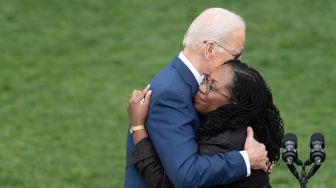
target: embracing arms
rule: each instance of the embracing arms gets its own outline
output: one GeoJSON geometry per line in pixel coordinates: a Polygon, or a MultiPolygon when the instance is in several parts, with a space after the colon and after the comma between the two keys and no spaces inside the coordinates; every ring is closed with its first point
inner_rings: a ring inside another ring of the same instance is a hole
{"type": "MultiPolygon", "coordinates": [[[[141,175],[149,188],[167,188],[174,187],[172,183],[169,179],[165,172],[158,156],[151,142],[145,129],[139,129],[141,130],[134,131],[132,135],[135,146],[130,159],[129,163],[134,164],[137,170],[141,175]]],[[[142,92],[134,90],[131,98],[129,102],[128,112],[131,122],[132,127],[139,125],[144,125],[146,119],[149,106],[151,91],[148,91],[150,86],[147,86],[142,92]]]]}
{"type": "MultiPolygon", "coordinates": [[[[235,151],[224,153],[220,153],[213,156],[201,156],[197,155],[197,145],[194,138],[193,119],[194,114],[190,113],[194,109],[188,109],[188,105],[184,105],[187,99],[177,93],[165,92],[167,93],[160,93],[160,97],[154,96],[150,113],[146,124],[152,140],[165,170],[161,167],[159,169],[160,162],[154,151],[151,155],[147,153],[147,159],[142,162],[155,159],[155,160],[144,166],[143,171],[139,168],[139,162],[137,165],[138,170],[145,172],[144,170],[155,170],[159,176],[154,176],[163,183],[167,175],[172,181],[176,187],[188,187],[209,186],[219,184],[225,184],[235,180],[241,177],[245,177],[247,173],[246,165],[242,156],[239,152],[235,151]],[[151,165],[158,168],[146,168],[151,165]]],[[[245,146],[253,168],[263,168],[260,164],[262,149],[266,152],[254,139],[252,134],[252,137],[248,137],[245,146]],[[255,158],[258,153],[257,161],[255,158]],[[249,149],[253,146],[253,150],[249,149]]],[[[145,91],[141,99],[141,94],[132,101],[130,99],[129,114],[131,109],[135,109],[135,114],[144,111],[147,113],[146,105],[149,104],[149,97],[147,104],[146,97],[143,104],[140,102],[145,94],[145,91]]],[[[135,143],[147,136],[144,129],[136,132],[133,135],[135,143]]],[[[143,124],[146,116],[138,121],[133,119],[131,112],[132,125],[143,124]]],[[[144,175],[148,178],[153,177],[153,171],[151,175],[144,175]]],[[[148,182],[145,178],[147,184],[148,182]]]]}

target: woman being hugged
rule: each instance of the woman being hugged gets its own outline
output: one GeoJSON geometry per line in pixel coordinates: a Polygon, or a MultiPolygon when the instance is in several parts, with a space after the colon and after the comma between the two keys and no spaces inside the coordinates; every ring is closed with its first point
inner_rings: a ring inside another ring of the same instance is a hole
{"type": "MultiPolygon", "coordinates": [[[[284,131],[283,124],[279,111],[273,102],[272,95],[269,87],[258,71],[237,60],[230,60],[218,68],[209,76],[204,78],[194,99],[194,107],[203,119],[203,125],[196,133],[195,137],[198,144],[198,153],[201,155],[212,155],[221,152],[236,150],[238,151],[243,150],[247,133],[247,127],[251,127],[254,132],[254,136],[256,140],[264,144],[268,153],[269,167],[279,160],[281,144],[284,131]]],[[[134,144],[136,144],[131,158],[128,164],[134,164],[137,169],[144,179],[148,187],[174,187],[166,175],[158,157],[145,129],[140,129],[133,133],[134,144]]],[[[151,91],[147,92],[148,88],[141,92],[137,91],[133,92],[129,105],[128,110],[132,125],[144,124],[147,114],[151,91]]],[[[226,185],[218,185],[218,187],[255,187],[257,188],[270,187],[268,174],[261,170],[252,170],[250,176],[226,185]]]]}

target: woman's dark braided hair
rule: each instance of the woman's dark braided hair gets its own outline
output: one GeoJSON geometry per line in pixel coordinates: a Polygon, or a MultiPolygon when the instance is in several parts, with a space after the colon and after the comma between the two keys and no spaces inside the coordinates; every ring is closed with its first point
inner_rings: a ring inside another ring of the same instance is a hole
{"type": "Polygon", "coordinates": [[[198,134],[209,135],[213,136],[228,129],[245,128],[249,126],[252,127],[258,141],[265,144],[268,154],[269,161],[275,162],[279,160],[280,153],[280,149],[284,132],[283,123],[278,108],[273,103],[272,95],[269,87],[257,70],[250,67],[238,60],[231,60],[225,63],[225,64],[230,66],[234,74],[231,95],[231,97],[235,102],[220,107],[214,111],[210,112],[206,117],[203,127],[198,130],[198,134]]]}

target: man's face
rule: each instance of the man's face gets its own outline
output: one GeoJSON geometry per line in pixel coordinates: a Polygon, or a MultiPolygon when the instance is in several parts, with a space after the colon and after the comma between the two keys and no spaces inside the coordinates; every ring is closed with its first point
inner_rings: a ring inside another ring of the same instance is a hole
{"type": "Polygon", "coordinates": [[[226,41],[213,41],[213,44],[215,48],[219,48],[214,53],[209,60],[209,65],[208,70],[204,73],[208,74],[211,74],[216,69],[225,62],[229,60],[235,59],[237,54],[239,54],[243,51],[245,39],[245,30],[241,28],[237,28],[230,33],[226,41]]]}

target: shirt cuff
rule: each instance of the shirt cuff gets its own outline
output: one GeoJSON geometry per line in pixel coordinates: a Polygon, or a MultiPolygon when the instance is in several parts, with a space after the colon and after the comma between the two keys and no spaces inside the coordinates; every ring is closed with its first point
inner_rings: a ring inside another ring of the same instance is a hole
{"type": "Polygon", "coordinates": [[[244,149],[244,151],[240,151],[240,153],[243,157],[246,165],[247,173],[246,177],[249,177],[251,175],[251,171],[249,158],[247,153],[244,149]]]}

